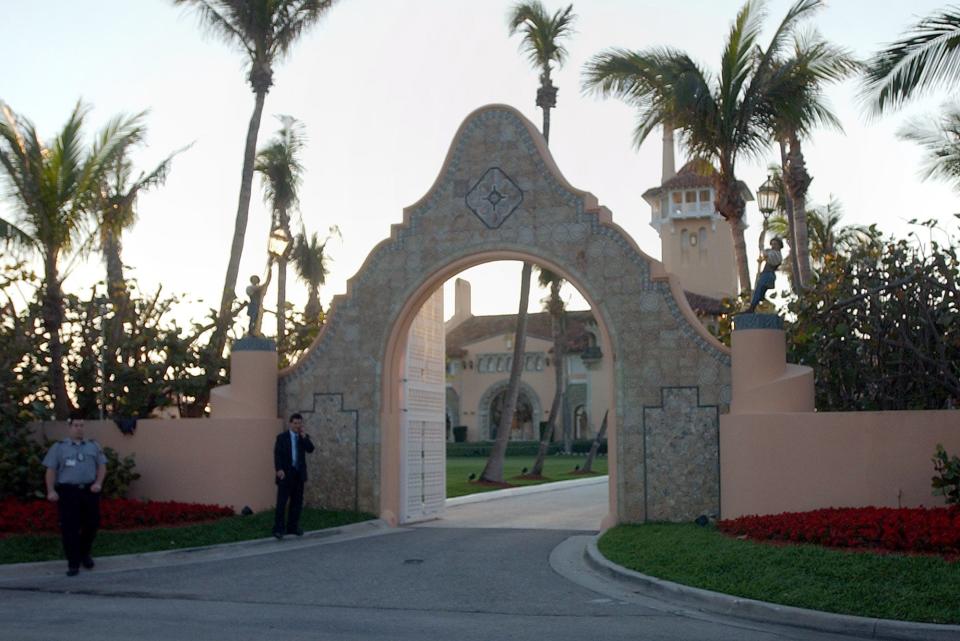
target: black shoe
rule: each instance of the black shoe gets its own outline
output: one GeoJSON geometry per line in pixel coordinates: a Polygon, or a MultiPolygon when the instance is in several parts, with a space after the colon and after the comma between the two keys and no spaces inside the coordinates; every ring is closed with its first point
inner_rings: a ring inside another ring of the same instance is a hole
{"type": "Polygon", "coordinates": [[[74,576],[78,575],[79,571],[79,569],[80,568],[71,566],[72,567],[68,567],[68,569],[66,573],[66,576],[74,576]]]}
{"type": "Polygon", "coordinates": [[[91,556],[86,556],[81,560],[82,566],[86,569],[92,569],[96,566],[94,561],[91,556]]]}
{"type": "Polygon", "coordinates": [[[296,528],[289,531],[291,532],[291,533],[299,537],[303,536],[304,532],[302,528],[296,528]]]}
{"type": "Polygon", "coordinates": [[[282,532],[277,531],[273,531],[273,536],[278,540],[282,540],[283,536],[284,536],[282,532]]]}

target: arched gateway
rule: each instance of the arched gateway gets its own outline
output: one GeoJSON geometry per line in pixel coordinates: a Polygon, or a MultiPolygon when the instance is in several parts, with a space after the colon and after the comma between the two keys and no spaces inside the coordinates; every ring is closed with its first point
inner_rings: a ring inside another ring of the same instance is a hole
{"type": "Polygon", "coordinates": [[[604,523],[691,519],[701,514],[719,514],[718,416],[730,403],[730,358],[728,350],[706,332],[691,310],[677,281],[665,273],[661,263],[643,254],[591,194],[572,187],[560,173],[538,130],[514,108],[495,104],[472,112],[458,130],[436,182],[420,201],[404,210],[403,223],[392,227],[391,236],[374,248],[357,274],[348,283],[347,294],[334,298],[326,325],[307,355],[280,375],[280,408],[283,415],[300,410],[319,447],[311,462],[319,482],[307,486],[307,503],[328,507],[369,511],[395,524],[401,512],[401,389],[408,332],[421,307],[445,280],[468,267],[493,260],[530,260],[557,272],[574,284],[589,302],[599,325],[604,361],[613,382],[609,398],[610,513],[604,523]]]}

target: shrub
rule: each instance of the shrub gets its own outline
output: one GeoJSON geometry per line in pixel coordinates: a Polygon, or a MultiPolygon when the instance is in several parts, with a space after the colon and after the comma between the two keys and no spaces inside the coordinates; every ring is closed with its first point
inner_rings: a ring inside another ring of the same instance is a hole
{"type": "Polygon", "coordinates": [[[106,446],[104,453],[107,458],[107,473],[102,491],[105,498],[125,498],[132,482],[142,477],[135,470],[135,460],[133,455],[129,455],[121,459],[116,451],[106,446]]]}
{"type": "Polygon", "coordinates": [[[718,529],[727,534],[761,540],[810,543],[834,547],[865,548],[945,554],[960,554],[960,511],[957,507],[925,508],[888,508],[867,507],[863,508],[830,508],[806,512],[759,516],[747,516],[718,522],[718,529]]]}
{"type": "MultiPolygon", "coordinates": [[[[454,457],[489,457],[493,444],[491,440],[465,443],[447,443],[447,456],[454,457]]],[[[507,447],[506,456],[527,456],[534,457],[538,454],[539,441],[509,441],[507,447]]],[[[593,441],[592,439],[582,439],[573,441],[571,453],[584,455],[589,452],[593,441]]],[[[552,455],[563,453],[563,442],[555,442],[550,444],[547,454],[552,455]]],[[[599,449],[599,454],[605,454],[607,450],[607,442],[604,438],[599,449]]]]}
{"type": "Polygon", "coordinates": [[[960,459],[956,455],[949,457],[942,444],[938,444],[933,460],[936,474],[932,479],[933,494],[944,496],[948,504],[960,504],[960,459]]]}
{"type": "Polygon", "coordinates": [[[18,427],[10,423],[0,425],[0,500],[11,496],[23,500],[45,497],[44,471],[42,460],[45,454],[45,448],[30,437],[29,429],[22,427],[18,427]]]}
{"type": "MultiPolygon", "coordinates": [[[[170,501],[148,502],[104,497],[101,503],[101,528],[108,530],[146,528],[151,527],[177,525],[223,518],[234,514],[232,508],[214,505],[182,503],[170,501]]],[[[23,501],[8,498],[0,501],[0,533],[52,533],[58,531],[57,504],[45,500],[23,501]]]]}

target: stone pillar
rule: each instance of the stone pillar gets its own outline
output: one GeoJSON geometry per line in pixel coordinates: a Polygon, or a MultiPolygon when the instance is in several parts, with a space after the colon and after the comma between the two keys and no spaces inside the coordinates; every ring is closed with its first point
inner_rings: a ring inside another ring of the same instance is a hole
{"type": "Polygon", "coordinates": [[[278,358],[274,341],[265,338],[248,335],[235,342],[231,354],[230,384],[214,388],[211,392],[211,418],[276,418],[278,414],[278,358]]]}
{"type": "Polygon", "coordinates": [[[742,414],[814,411],[814,385],[813,370],[809,367],[786,363],[786,346],[782,320],[778,316],[770,314],[741,314],[735,317],[732,338],[732,396],[729,414],[742,414]]]}

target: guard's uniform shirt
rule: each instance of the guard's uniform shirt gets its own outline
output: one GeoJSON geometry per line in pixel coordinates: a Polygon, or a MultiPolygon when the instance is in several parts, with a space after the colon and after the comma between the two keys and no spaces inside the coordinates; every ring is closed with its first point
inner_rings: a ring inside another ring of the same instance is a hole
{"type": "Polygon", "coordinates": [[[56,470],[56,485],[91,485],[96,479],[98,465],[106,465],[107,459],[100,446],[97,442],[90,440],[84,440],[78,443],[68,438],[54,444],[47,453],[43,461],[45,467],[56,470]]]}

